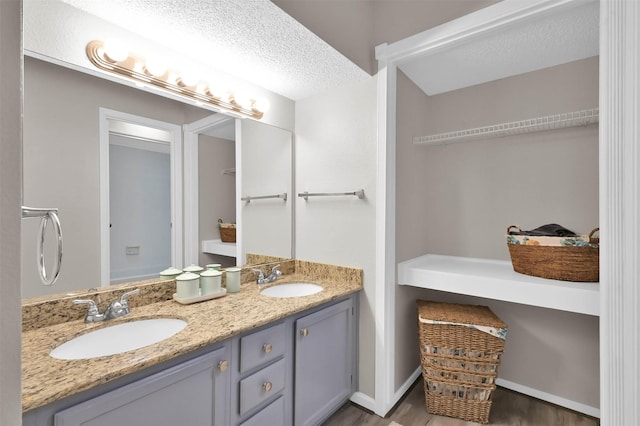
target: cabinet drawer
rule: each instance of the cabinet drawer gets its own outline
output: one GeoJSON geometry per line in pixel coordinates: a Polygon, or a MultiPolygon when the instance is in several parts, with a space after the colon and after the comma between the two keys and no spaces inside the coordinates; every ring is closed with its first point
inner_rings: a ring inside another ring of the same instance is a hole
{"type": "Polygon", "coordinates": [[[240,373],[243,373],[277,358],[284,354],[286,338],[285,333],[286,333],[285,324],[282,323],[243,337],[240,340],[240,373]]]}
{"type": "Polygon", "coordinates": [[[247,377],[240,382],[240,415],[243,415],[264,401],[280,392],[284,389],[285,381],[285,360],[283,359],[247,377]]]}
{"type": "Polygon", "coordinates": [[[284,401],[284,397],[279,397],[279,398],[241,424],[242,426],[285,425],[284,401]]]}

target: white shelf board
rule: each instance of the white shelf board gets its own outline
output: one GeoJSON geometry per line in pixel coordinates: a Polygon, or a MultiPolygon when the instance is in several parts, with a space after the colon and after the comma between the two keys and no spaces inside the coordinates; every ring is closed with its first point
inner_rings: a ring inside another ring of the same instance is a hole
{"type": "Polygon", "coordinates": [[[540,278],[517,273],[513,270],[511,262],[505,261],[429,254],[398,263],[398,284],[406,285],[523,304],[590,315],[599,316],[599,283],[560,281],[540,278]]]}
{"type": "Polygon", "coordinates": [[[237,257],[236,243],[223,242],[219,239],[215,239],[213,240],[203,240],[201,243],[202,252],[207,253],[220,255],[232,257],[237,257]]]}

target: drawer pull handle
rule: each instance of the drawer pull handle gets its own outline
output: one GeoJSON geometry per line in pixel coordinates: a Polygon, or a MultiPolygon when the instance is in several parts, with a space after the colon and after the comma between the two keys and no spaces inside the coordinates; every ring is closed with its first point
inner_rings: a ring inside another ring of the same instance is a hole
{"type": "Polygon", "coordinates": [[[268,382],[263,383],[262,388],[265,392],[267,392],[271,391],[273,386],[271,382],[268,381],[268,382]]]}
{"type": "Polygon", "coordinates": [[[308,328],[304,328],[300,330],[300,335],[304,337],[309,335],[309,331],[308,328]]]}
{"type": "Polygon", "coordinates": [[[268,353],[270,353],[272,350],[272,345],[267,343],[268,344],[264,344],[262,348],[263,352],[268,353]]]}
{"type": "Polygon", "coordinates": [[[219,370],[219,371],[223,372],[227,371],[228,367],[228,362],[227,360],[223,360],[219,362],[217,366],[219,370]]]}

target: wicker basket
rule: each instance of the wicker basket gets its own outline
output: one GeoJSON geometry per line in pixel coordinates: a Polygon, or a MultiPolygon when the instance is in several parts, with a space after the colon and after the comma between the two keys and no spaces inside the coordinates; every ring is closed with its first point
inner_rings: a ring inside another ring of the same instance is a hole
{"type": "Polygon", "coordinates": [[[488,423],[492,401],[492,393],[496,387],[495,383],[506,336],[507,325],[501,320],[486,306],[463,305],[421,301],[417,302],[420,349],[426,406],[427,412],[481,423],[488,423]]]}
{"type": "Polygon", "coordinates": [[[514,271],[524,274],[549,279],[578,282],[599,282],[599,238],[593,236],[600,228],[593,229],[587,237],[582,238],[581,245],[563,245],[565,240],[576,241],[572,239],[568,239],[560,237],[545,237],[542,243],[535,236],[525,243],[513,239],[508,232],[516,226],[510,226],[507,230],[507,242],[514,271]],[[544,241],[551,241],[552,245],[548,245],[544,241]]]}
{"type": "Polygon", "coordinates": [[[218,223],[220,232],[221,242],[229,242],[236,243],[236,225],[232,223],[225,223],[219,218],[218,223]]]}

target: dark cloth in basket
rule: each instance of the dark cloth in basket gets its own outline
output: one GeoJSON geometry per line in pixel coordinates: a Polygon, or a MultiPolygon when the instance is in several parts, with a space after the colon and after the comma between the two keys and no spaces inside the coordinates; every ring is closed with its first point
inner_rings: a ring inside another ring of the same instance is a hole
{"type": "Polygon", "coordinates": [[[509,235],[537,236],[564,237],[575,237],[579,235],[570,230],[560,225],[556,224],[548,224],[539,227],[535,229],[529,231],[515,230],[509,230],[509,235]]]}

